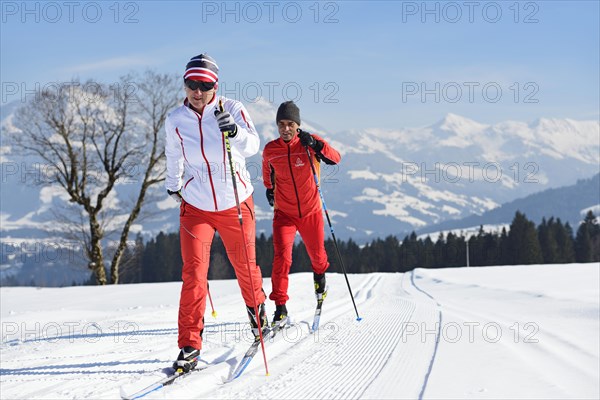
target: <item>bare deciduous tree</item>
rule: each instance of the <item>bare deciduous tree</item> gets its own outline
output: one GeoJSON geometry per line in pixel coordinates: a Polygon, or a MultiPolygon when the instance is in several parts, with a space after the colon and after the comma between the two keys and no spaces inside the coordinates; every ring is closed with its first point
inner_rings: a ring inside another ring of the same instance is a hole
{"type": "Polygon", "coordinates": [[[46,164],[48,183],[61,187],[79,210],[79,215],[69,219],[72,226],[71,233],[78,232],[89,262],[88,266],[94,273],[98,284],[119,283],[119,267],[132,226],[139,217],[151,187],[163,181],[165,176],[163,133],[164,122],[168,113],[177,103],[180,88],[178,77],[148,71],[142,75],[129,75],[121,78],[117,85],[107,86],[92,82],[63,84],[37,94],[35,100],[17,110],[15,125],[20,131],[13,134],[14,147],[36,156],[46,164]],[[122,179],[130,179],[131,166],[135,166],[137,187],[129,210],[116,209],[109,204],[116,198],[116,187],[122,179]],[[118,235],[110,263],[110,277],[106,275],[105,252],[108,228],[118,235]]]}

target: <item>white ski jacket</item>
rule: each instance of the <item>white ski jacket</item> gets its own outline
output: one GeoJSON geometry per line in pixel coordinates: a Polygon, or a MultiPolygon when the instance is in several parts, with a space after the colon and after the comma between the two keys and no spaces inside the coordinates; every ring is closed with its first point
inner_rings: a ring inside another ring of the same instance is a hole
{"type": "Polygon", "coordinates": [[[232,115],[238,127],[236,136],[230,140],[240,203],[252,195],[253,187],[246,166],[245,158],[257,154],[260,144],[260,139],[246,108],[238,101],[215,95],[212,101],[206,105],[201,115],[188,107],[187,101],[168,115],[165,123],[166,135],[165,149],[167,172],[165,183],[167,190],[180,191],[184,201],[199,209],[207,211],[220,211],[228,209],[236,205],[229,162],[223,135],[219,129],[214,113],[220,99],[223,103],[223,108],[232,115]]]}

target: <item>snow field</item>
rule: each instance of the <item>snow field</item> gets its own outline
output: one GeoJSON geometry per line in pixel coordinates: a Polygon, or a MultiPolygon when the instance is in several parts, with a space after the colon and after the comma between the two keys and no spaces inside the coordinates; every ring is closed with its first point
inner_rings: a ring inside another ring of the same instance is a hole
{"type": "MultiPolygon", "coordinates": [[[[343,275],[328,273],[329,294],[323,306],[320,331],[309,334],[315,305],[311,274],[292,274],[290,282],[288,309],[295,325],[265,344],[270,376],[266,376],[260,350],[239,380],[224,384],[252,341],[237,281],[211,281],[211,291],[218,316],[215,320],[207,309],[201,365],[207,368],[148,396],[148,398],[352,399],[447,398],[599,398],[600,323],[599,267],[596,263],[552,266],[526,266],[429,270],[419,269],[406,274],[370,274],[349,276],[362,322],[357,321],[343,275]]],[[[119,399],[121,390],[130,394],[163,377],[177,354],[177,311],[180,283],[170,283],[50,289],[0,287],[0,314],[2,318],[2,341],[0,345],[0,399],[90,398],[119,399]]],[[[266,308],[270,319],[275,307],[269,303],[266,308]]],[[[271,291],[268,278],[264,283],[265,292],[271,291]]]]}

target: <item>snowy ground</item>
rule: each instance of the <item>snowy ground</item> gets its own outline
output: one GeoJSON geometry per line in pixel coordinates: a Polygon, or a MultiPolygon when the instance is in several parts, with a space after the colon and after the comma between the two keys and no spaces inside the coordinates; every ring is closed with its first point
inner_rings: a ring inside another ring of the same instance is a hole
{"type": "MultiPolygon", "coordinates": [[[[330,295],[324,306],[320,332],[309,336],[305,322],[312,321],[313,303],[311,274],[296,274],[291,277],[289,309],[297,324],[266,347],[270,376],[266,376],[260,352],[242,377],[233,383],[222,384],[251,341],[244,308],[236,281],[211,281],[211,289],[218,316],[214,319],[207,313],[202,365],[211,367],[147,397],[152,398],[267,398],[271,399],[330,398],[600,398],[600,301],[599,264],[569,265],[427,270],[420,269],[408,274],[374,274],[349,276],[363,321],[357,323],[342,274],[329,274],[330,295]]],[[[0,393],[1,399],[62,398],[119,399],[121,389],[129,394],[161,377],[176,355],[176,320],[180,283],[159,283],[111,287],[33,288],[0,288],[2,331],[0,393]]],[[[270,315],[275,307],[269,304],[270,315]]],[[[267,279],[265,289],[271,289],[267,279]]]]}

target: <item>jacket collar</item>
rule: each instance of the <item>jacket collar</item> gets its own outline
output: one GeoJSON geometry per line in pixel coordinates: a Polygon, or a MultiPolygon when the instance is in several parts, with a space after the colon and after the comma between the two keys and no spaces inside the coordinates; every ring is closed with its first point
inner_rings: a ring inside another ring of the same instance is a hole
{"type": "MultiPolygon", "coordinates": [[[[201,116],[203,117],[205,115],[210,112],[211,114],[212,115],[217,104],[219,98],[220,98],[215,92],[215,94],[208,104],[204,107],[203,111],[201,116]]],[[[183,105],[191,112],[195,113],[199,115],[201,115],[191,108],[189,102],[187,98],[185,98],[183,102],[183,105]]]]}
{"type": "Polygon", "coordinates": [[[279,140],[281,144],[288,146],[292,146],[296,144],[299,140],[298,134],[296,134],[289,142],[285,142],[280,136],[278,139],[279,140]]]}

